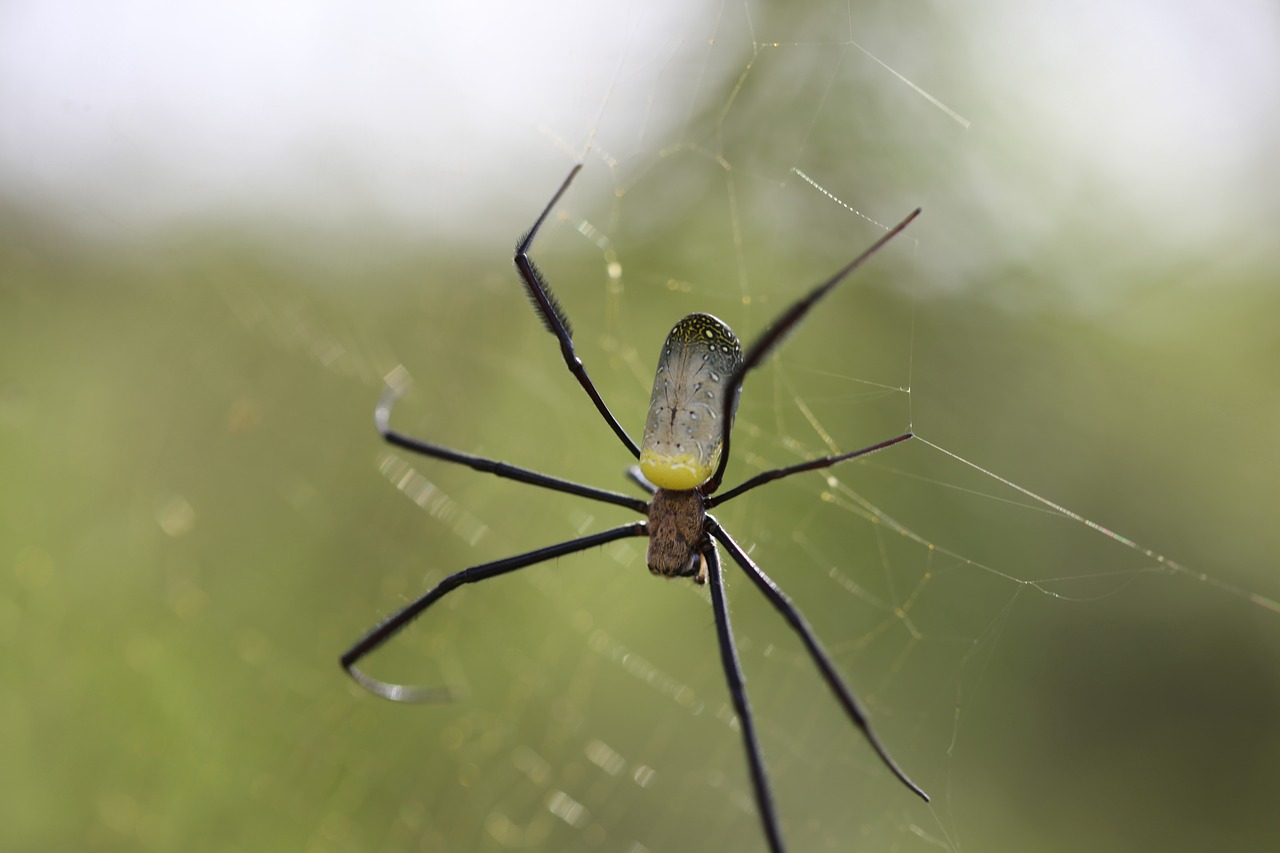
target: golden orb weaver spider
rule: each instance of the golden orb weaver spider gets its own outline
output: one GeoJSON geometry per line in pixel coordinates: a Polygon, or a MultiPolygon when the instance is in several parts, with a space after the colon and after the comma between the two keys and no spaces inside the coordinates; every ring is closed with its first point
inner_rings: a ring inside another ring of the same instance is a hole
{"type": "Polygon", "coordinates": [[[642,442],[638,447],[608,409],[575,352],[569,319],[528,253],[537,232],[582,167],[578,163],[516,246],[514,262],[528,295],[548,331],[558,339],[565,362],[610,427],[638,462],[627,474],[651,495],[647,501],[450,449],[399,433],[390,427],[390,413],[398,392],[389,386],[375,409],[375,424],[385,441],[408,451],[544,488],[629,508],[648,518],[456,572],[373,628],[340,658],[341,666],[367,690],[393,701],[418,702],[444,698],[448,691],[383,682],[355,666],[443,596],[456,588],[628,537],[649,537],[647,564],[654,575],[691,578],[698,584],[709,582],[721,661],[742,735],[756,803],[770,850],[783,851],[784,844],[731,630],[716,542],[720,543],[796,633],[843,709],[891,772],[926,802],[929,798],[892,759],[871,728],[866,713],[842,679],[801,613],[708,511],[714,507],[770,481],[870,454],[914,437],[911,431],[849,453],[823,457],[761,473],[716,496],[728,461],[731,431],[743,380],[820,299],[904,229],[921,212],[918,208],[852,261],[783,311],[745,353],[729,326],[709,314],[694,313],[680,320],[669,334],[660,356],[642,442]]]}

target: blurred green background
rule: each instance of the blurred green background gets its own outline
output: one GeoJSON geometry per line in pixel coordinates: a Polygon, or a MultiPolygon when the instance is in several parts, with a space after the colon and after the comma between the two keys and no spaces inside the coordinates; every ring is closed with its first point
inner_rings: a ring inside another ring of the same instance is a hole
{"type": "Polygon", "coordinates": [[[1280,533],[1277,193],[1269,156],[1278,142],[1275,10],[1214,13],[1208,5],[1049,8],[807,5],[426,9],[193,7],[179,15],[122,3],[68,23],[27,3],[6,10],[2,98],[13,117],[0,148],[0,556],[0,746],[0,834],[9,850],[763,850],[704,590],[649,577],[639,542],[589,552],[451,595],[369,665],[385,678],[457,686],[458,703],[407,708],[366,696],[339,671],[337,657],[379,618],[454,570],[628,521],[628,513],[388,451],[374,433],[371,414],[385,375],[402,364],[415,380],[394,414],[398,428],[465,450],[618,490],[629,458],[592,410],[521,294],[510,249],[579,155],[587,164],[534,248],[573,321],[580,355],[622,423],[638,436],[660,339],[689,310],[714,312],[749,340],[796,295],[850,259],[917,204],[925,216],[820,309],[746,385],[728,479],[914,429],[925,439],[832,472],[779,482],[724,506],[718,517],[802,608],[869,709],[888,749],[935,798],[921,805],[890,778],[840,713],[782,621],[727,567],[735,628],[787,839],[795,850],[1273,850],[1280,739],[1280,533]],[[941,447],[1141,544],[1129,548],[938,451],[941,447]]]}

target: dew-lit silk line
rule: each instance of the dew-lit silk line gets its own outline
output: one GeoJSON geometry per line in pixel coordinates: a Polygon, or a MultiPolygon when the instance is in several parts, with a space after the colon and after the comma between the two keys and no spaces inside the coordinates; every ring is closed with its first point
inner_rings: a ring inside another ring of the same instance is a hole
{"type": "Polygon", "coordinates": [[[1280,613],[1280,602],[1270,598],[1190,569],[1095,522],[970,461],[916,434],[915,439],[950,458],[983,474],[1037,502],[1153,560],[1174,572],[1185,575],[1247,600],[1258,606],[1280,613]]]}
{"type": "Polygon", "coordinates": [[[791,171],[828,198],[855,215],[875,225],[883,230],[888,230],[888,227],[849,205],[824,187],[803,171],[797,167],[792,167],[791,171]]]}

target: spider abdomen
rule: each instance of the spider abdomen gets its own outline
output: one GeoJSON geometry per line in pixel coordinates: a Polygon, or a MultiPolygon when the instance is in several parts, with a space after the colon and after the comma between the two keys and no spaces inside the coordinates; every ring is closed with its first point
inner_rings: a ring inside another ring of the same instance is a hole
{"type": "Polygon", "coordinates": [[[659,489],[688,490],[700,486],[711,477],[719,461],[727,425],[723,421],[724,395],[734,391],[729,385],[742,363],[742,349],[732,329],[710,314],[694,313],[681,319],[667,336],[659,359],[641,447],[640,466],[645,477],[659,489]]]}

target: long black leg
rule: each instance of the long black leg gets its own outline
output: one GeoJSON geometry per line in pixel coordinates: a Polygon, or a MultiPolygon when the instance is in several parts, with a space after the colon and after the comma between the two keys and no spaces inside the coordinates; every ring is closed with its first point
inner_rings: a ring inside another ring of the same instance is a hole
{"type": "Polygon", "coordinates": [[[529,230],[519,241],[515,249],[514,262],[524,283],[530,299],[547,329],[558,339],[566,365],[587,393],[606,422],[633,455],[639,457],[639,448],[612,414],[589,377],[581,360],[576,354],[572,338],[572,329],[566,313],[552,292],[541,272],[528,255],[529,247],[543,223],[582,167],[579,163],[573,169],[529,230]]]}
{"type": "Polygon", "coordinates": [[[847,453],[819,458],[800,463],[763,472],[720,495],[707,498],[704,506],[709,509],[766,483],[797,473],[830,467],[841,462],[875,452],[905,441],[914,437],[913,433],[909,432],[864,448],[847,453]]]}
{"type": "Polygon", "coordinates": [[[573,482],[502,462],[468,454],[408,436],[391,429],[389,424],[391,410],[398,396],[396,389],[388,385],[375,409],[375,423],[379,432],[388,443],[415,453],[467,466],[475,470],[553,490],[626,507],[641,513],[647,513],[647,502],[634,497],[573,482]]]}
{"type": "Polygon", "coordinates": [[[735,644],[733,638],[728,609],[723,589],[721,562],[715,544],[708,542],[703,554],[708,566],[711,596],[722,663],[742,735],[758,809],[770,848],[775,853],[785,850],[761,751],[756,733],[735,644]]]}
{"type": "Polygon", "coordinates": [[[872,730],[865,711],[841,678],[806,621],[790,600],[781,590],[750,558],[713,517],[707,516],[707,530],[725,547],[751,580],[764,594],[800,637],[814,662],[850,718],[859,729],[884,763],[900,781],[928,803],[929,796],[910,779],[891,757],[872,730]]]}
{"type": "Polygon", "coordinates": [[[647,522],[637,521],[605,531],[500,560],[462,570],[447,577],[436,586],[377,625],[340,657],[341,665],[354,679],[371,692],[393,701],[404,702],[428,702],[448,699],[450,694],[446,688],[408,686],[381,681],[356,668],[355,664],[387,641],[435,602],[457,587],[491,578],[523,568],[630,536],[643,536],[647,534],[647,522]]]}
{"type": "Polygon", "coordinates": [[[754,368],[810,310],[819,301],[847,276],[858,268],[904,229],[922,212],[917,208],[852,261],[827,280],[813,289],[780,314],[746,352],[741,364],[725,385],[733,391],[724,395],[723,422],[726,426],[719,464],[713,476],[701,489],[707,495],[719,488],[729,457],[731,429],[727,427],[733,423],[733,414],[736,410],[742,382],[747,372],[754,368]]]}

